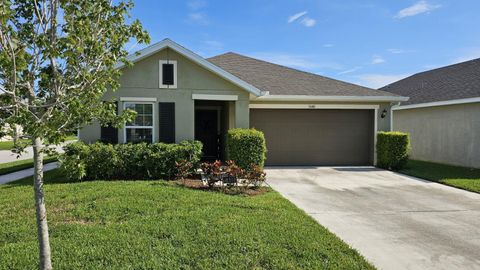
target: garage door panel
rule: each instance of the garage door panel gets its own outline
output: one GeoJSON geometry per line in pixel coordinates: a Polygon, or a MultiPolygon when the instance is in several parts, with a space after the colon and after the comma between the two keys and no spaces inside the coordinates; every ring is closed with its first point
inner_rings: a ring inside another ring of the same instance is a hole
{"type": "Polygon", "coordinates": [[[251,126],[264,132],[267,144],[267,165],[372,165],[373,157],[373,110],[304,110],[290,109],[286,110],[278,109],[251,109],[251,126]]]}

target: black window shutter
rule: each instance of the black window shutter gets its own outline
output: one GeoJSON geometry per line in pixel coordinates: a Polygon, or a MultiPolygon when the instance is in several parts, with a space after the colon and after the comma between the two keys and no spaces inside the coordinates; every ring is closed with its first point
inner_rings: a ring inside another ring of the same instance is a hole
{"type": "MultiPolygon", "coordinates": [[[[101,136],[100,141],[106,143],[117,144],[118,142],[118,129],[113,127],[110,125],[106,126],[101,126],[101,136]]],[[[117,112],[118,115],[118,103],[116,100],[115,105],[117,112]]]]}
{"type": "Polygon", "coordinates": [[[159,102],[159,141],[166,143],[175,143],[175,103],[171,102],[159,102]]]}
{"type": "Polygon", "coordinates": [[[165,85],[173,85],[174,83],[174,65],[172,64],[163,64],[162,67],[162,80],[163,80],[162,84],[165,85]]]}

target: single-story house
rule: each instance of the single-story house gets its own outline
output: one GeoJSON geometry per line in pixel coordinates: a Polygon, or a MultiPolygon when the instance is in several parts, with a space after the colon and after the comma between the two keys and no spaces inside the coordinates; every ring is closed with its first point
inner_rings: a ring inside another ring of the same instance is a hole
{"type": "Polygon", "coordinates": [[[171,143],[194,139],[204,143],[204,158],[209,159],[225,159],[225,135],[227,130],[233,128],[255,128],[264,132],[267,144],[267,165],[372,165],[375,161],[375,135],[377,130],[390,131],[391,106],[409,98],[387,92],[368,88],[285,67],[233,53],[227,53],[206,59],[170,40],[166,39],[139,51],[128,58],[134,63],[130,68],[118,63],[122,72],[119,89],[115,92],[108,92],[104,98],[117,100],[119,112],[127,108],[137,111],[136,119],[119,130],[109,127],[102,127],[95,122],[79,131],[79,139],[85,142],[106,141],[114,143],[123,143],[144,141],[171,143]]]}
{"type": "Polygon", "coordinates": [[[410,156],[414,159],[470,167],[480,168],[480,59],[476,59],[419,73],[389,85],[380,89],[396,94],[411,97],[408,101],[393,108],[393,129],[410,133],[412,147],[410,156]]]}

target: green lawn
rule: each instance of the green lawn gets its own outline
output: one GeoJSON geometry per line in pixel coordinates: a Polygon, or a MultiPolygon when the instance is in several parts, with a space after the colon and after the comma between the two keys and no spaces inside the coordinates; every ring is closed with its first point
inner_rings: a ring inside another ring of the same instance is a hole
{"type": "MultiPolygon", "coordinates": [[[[0,150],[11,150],[13,147],[14,146],[13,141],[1,141],[0,144],[0,150]]],[[[29,141],[25,139],[23,139],[19,140],[23,143],[27,143],[29,141]]]]}
{"type": "MultiPolygon", "coordinates": [[[[74,183],[66,183],[58,170],[46,172],[47,183],[45,187],[54,267],[60,269],[282,269],[374,269],[358,253],[274,191],[252,197],[189,189],[164,181],[101,181],[74,183]]],[[[24,180],[0,187],[0,269],[34,269],[37,261],[37,245],[31,179],[24,180]]]]}
{"type": "MultiPolygon", "coordinates": [[[[13,146],[13,141],[4,141],[0,142],[0,150],[10,150],[12,149],[14,145],[13,146]]],[[[77,139],[76,135],[71,135],[66,137],[65,141],[77,140],[77,139]]],[[[25,139],[24,139],[19,140],[23,143],[29,143],[29,140],[25,139]]]]}
{"type": "MultiPolygon", "coordinates": [[[[6,163],[0,163],[0,175],[2,175],[33,167],[33,159],[28,159],[24,160],[20,160],[6,163]]],[[[44,160],[44,164],[56,161],[58,159],[55,157],[45,157],[44,160]]]]}
{"type": "Polygon", "coordinates": [[[405,169],[404,169],[399,172],[409,175],[441,183],[463,189],[475,192],[480,193],[480,169],[476,169],[454,166],[422,161],[409,160],[405,169]]]}

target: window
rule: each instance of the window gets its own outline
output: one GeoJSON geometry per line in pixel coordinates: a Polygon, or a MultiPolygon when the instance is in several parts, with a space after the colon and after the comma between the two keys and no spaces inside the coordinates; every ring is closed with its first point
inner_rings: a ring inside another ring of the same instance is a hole
{"type": "Polygon", "coordinates": [[[160,69],[159,78],[159,88],[177,88],[177,61],[169,60],[160,60],[159,65],[160,69]]]}
{"type": "Polygon", "coordinates": [[[124,109],[130,109],[137,112],[136,116],[134,120],[126,123],[125,128],[125,142],[130,142],[135,143],[142,142],[146,142],[150,143],[153,142],[153,128],[154,124],[153,109],[153,103],[139,103],[141,102],[132,103],[126,102],[128,103],[124,103],[124,109]]]}

